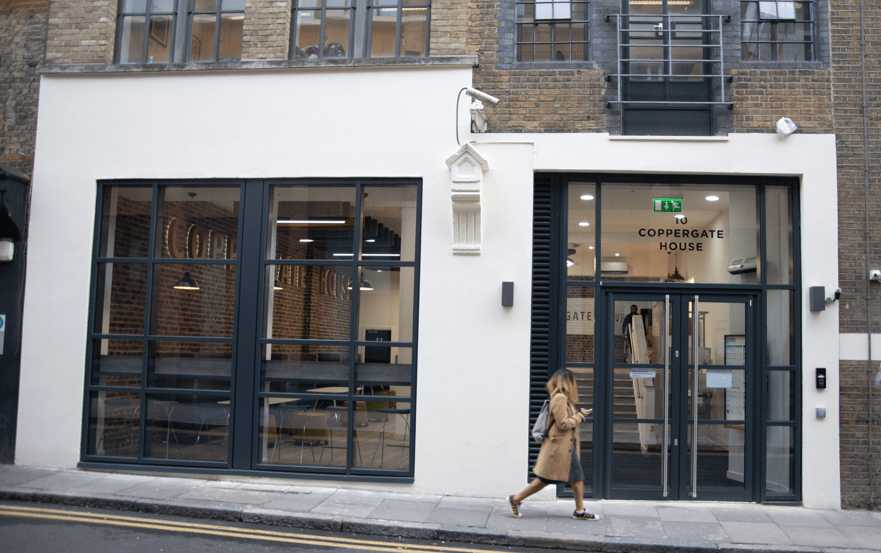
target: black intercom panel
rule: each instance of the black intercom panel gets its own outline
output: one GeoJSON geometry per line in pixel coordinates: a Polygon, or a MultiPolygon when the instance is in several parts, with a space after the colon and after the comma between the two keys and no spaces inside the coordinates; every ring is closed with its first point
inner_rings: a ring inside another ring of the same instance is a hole
{"type": "Polygon", "coordinates": [[[826,380],[826,368],[816,368],[816,385],[817,389],[824,389],[827,387],[826,380]]]}

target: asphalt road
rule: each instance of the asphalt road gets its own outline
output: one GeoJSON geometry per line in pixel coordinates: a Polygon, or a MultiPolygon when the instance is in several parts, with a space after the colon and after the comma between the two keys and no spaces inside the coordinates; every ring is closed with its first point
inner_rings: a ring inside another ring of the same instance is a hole
{"type": "Polygon", "coordinates": [[[150,553],[156,552],[215,553],[230,551],[238,553],[264,553],[282,551],[329,553],[351,553],[355,551],[369,551],[407,553],[525,552],[525,549],[390,538],[366,535],[325,533],[271,526],[189,519],[136,513],[16,502],[0,502],[0,550],[10,553],[150,553]]]}

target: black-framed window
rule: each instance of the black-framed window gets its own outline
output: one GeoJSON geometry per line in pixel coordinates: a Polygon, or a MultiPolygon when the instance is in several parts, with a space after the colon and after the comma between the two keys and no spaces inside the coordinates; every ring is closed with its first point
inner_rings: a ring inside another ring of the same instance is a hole
{"type": "Polygon", "coordinates": [[[289,58],[296,59],[410,57],[427,57],[429,50],[429,33],[431,5],[431,0],[292,0],[291,44],[289,58]]]}
{"type": "Polygon", "coordinates": [[[118,63],[165,63],[189,61],[237,61],[241,58],[245,0],[119,0],[115,58],[118,63]]]}
{"type": "Polygon", "coordinates": [[[412,476],[414,451],[420,183],[412,180],[276,181],[159,181],[99,183],[90,320],[82,453],[84,462],[120,462],[141,465],[316,473],[373,478],[412,476]]]}
{"type": "Polygon", "coordinates": [[[582,61],[588,59],[589,33],[589,2],[580,0],[516,0],[516,61],[526,62],[541,61],[582,61]]]}
{"type": "Polygon", "coordinates": [[[813,0],[795,1],[767,1],[741,0],[741,28],[742,60],[747,61],[787,61],[794,62],[814,60],[814,36],[815,12],[813,0]]]}

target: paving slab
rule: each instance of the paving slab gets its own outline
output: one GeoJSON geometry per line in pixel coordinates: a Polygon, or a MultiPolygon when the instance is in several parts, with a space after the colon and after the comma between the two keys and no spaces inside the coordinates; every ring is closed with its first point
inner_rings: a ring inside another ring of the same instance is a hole
{"type": "Polygon", "coordinates": [[[214,488],[202,486],[185,492],[178,496],[177,499],[184,502],[191,501],[215,502],[254,505],[262,505],[268,502],[274,494],[268,494],[264,492],[252,491],[224,488],[214,488]]]}
{"type": "Polygon", "coordinates": [[[161,477],[155,477],[142,484],[121,491],[116,494],[125,497],[134,497],[146,500],[167,500],[178,496],[188,491],[200,486],[203,482],[198,480],[177,478],[161,477]]]}
{"type": "Polygon", "coordinates": [[[864,526],[881,528],[881,522],[868,511],[820,511],[823,517],[837,527],[840,526],[864,526]]]}
{"type": "Polygon", "coordinates": [[[604,511],[606,515],[616,515],[631,516],[643,518],[652,518],[660,520],[660,517],[657,506],[631,502],[619,502],[603,501],[604,511]]]}
{"type": "Polygon", "coordinates": [[[386,497],[387,493],[381,493],[356,490],[338,490],[322,503],[312,509],[312,513],[363,518],[367,518],[373,510],[379,506],[386,497]]]}
{"type": "Polygon", "coordinates": [[[568,511],[568,515],[564,516],[548,516],[546,526],[546,531],[553,535],[563,535],[584,536],[588,535],[598,537],[606,536],[606,520],[602,517],[598,520],[572,519],[572,511],[568,511]]]}
{"type": "Polygon", "coordinates": [[[0,484],[5,488],[19,487],[24,484],[60,472],[59,470],[53,469],[34,469],[21,467],[13,465],[0,465],[0,484]]]}
{"type": "Polygon", "coordinates": [[[485,511],[488,513],[495,509],[507,505],[507,500],[459,497],[451,496],[443,496],[438,503],[438,508],[473,510],[485,511]]]}
{"type": "Polygon", "coordinates": [[[119,474],[105,474],[76,486],[73,490],[82,494],[116,494],[122,491],[147,482],[149,481],[149,477],[119,474]]]}
{"type": "Polygon", "coordinates": [[[427,522],[444,526],[478,528],[484,528],[490,516],[491,510],[459,509],[453,509],[441,507],[435,507],[429,516],[427,522]]]}
{"type": "Polygon", "coordinates": [[[856,548],[867,548],[876,550],[881,550],[881,529],[872,527],[848,526],[841,526],[837,528],[856,548]]]}
{"type": "Polygon", "coordinates": [[[325,491],[314,493],[291,493],[279,494],[273,497],[262,506],[267,509],[275,509],[297,513],[308,512],[312,510],[329,499],[333,495],[334,491],[325,491]]]}
{"type": "Polygon", "coordinates": [[[44,490],[60,491],[72,489],[76,487],[101,478],[101,474],[73,471],[63,471],[44,476],[21,484],[20,487],[44,490]]]}
{"type": "Polygon", "coordinates": [[[668,537],[659,518],[651,517],[633,516],[629,516],[605,513],[606,535],[614,537],[645,538],[654,539],[665,539],[668,537]]]}
{"type": "Polygon", "coordinates": [[[689,506],[681,507],[665,507],[657,507],[658,514],[662,522],[680,522],[703,523],[718,523],[716,518],[708,507],[689,506]]]}
{"type": "Polygon", "coordinates": [[[720,523],[725,531],[731,539],[732,543],[745,544],[791,545],[795,545],[792,541],[777,525],[772,522],[746,522],[722,520],[720,523]]]}
{"type": "Polygon", "coordinates": [[[774,524],[773,520],[764,512],[759,508],[723,507],[711,507],[710,511],[719,522],[726,521],[732,522],[755,523],[761,523],[774,524]]]}
{"type": "Polygon", "coordinates": [[[428,503],[415,501],[405,501],[387,498],[367,516],[368,519],[378,519],[395,521],[416,522],[427,522],[436,505],[435,502],[428,503]]]}
{"type": "Polygon", "coordinates": [[[666,521],[661,523],[669,538],[680,542],[699,543],[731,543],[731,539],[723,528],[721,524],[717,522],[694,522],[666,521]]]}
{"type": "Polygon", "coordinates": [[[819,547],[830,547],[851,548],[856,546],[842,532],[835,528],[786,527],[780,529],[797,545],[819,547]]]}
{"type": "Polygon", "coordinates": [[[834,528],[833,524],[828,521],[822,514],[802,509],[794,509],[787,508],[783,509],[765,509],[765,512],[772,521],[781,527],[808,528],[834,528]]]}
{"type": "Polygon", "coordinates": [[[494,509],[490,514],[486,523],[486,528],[490,530],[502,531],[506,532],[512,530],[531,532],[546,532],[547,516],[544,510],[536,509],[529,511],[522,511],[522,518],[514,518],[506,507],[505,509],[494,509]]]}

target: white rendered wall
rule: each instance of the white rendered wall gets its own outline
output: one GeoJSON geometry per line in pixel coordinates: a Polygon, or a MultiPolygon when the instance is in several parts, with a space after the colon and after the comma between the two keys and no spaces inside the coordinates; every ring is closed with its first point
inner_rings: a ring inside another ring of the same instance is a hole
{"type": "MultiPolygon", "coordinates": [[[[802,262],[804,287],[821,284],[834,289],[837,277],[837,238],[836,201],[835,149],[833,136],[793,135],[781,142],[775,135],[733,135],[723,140],[631,140],[600,134],[468,135],[466,101],[460,106],[460,134],[489,162],[482,189],[482,253],[478,256],[453,256],[450,174],[445,162],[458,148],[452,114],[460,87],[471,85],[471,67],[406,69],[360,69],[194,74],[45,75],[42,79],[32,204],[16,463],[23,465],[73,467],[79,461],[90,270],[93,239],[96,179],[138,178],[414,177],[423,179],[415,483],[411,485],[345,484],[426,493],[502,497],[526,483],[531,259],[532,182],[535,171],[558,171],[794,175],[802,178],[802,240],[809,245],[802,262]],[[515,282],[514,307],[501,308],[501,282],[515,282]]],[[[807,507],[838,508],[838,372],[831,370],[828,390],[818,395],[810,366],[837,367],[837,332],[837,305],[814,316],[803,302],[804,411],[804,496],[807,507]],[[813,417],[814,407],[822,402],[830,415],[821,422],[813,417]]]]}

